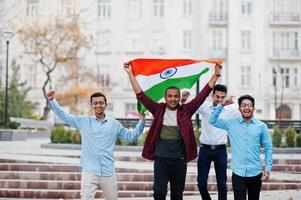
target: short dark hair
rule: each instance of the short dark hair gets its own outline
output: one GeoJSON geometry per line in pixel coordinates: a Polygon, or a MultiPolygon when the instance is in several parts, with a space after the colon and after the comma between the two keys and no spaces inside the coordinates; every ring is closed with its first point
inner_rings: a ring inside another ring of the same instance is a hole
{"type": "Polygon", "coordinates": [[[165,91],[165,97],[166,95],[168,90],[173,89],[178,90],[178,91],[180,95],[180,89],[178,87],[174,86],[172,86],[168,87],[165,91]]]}
{"type": "Polygon", "coordinates": [[[255,105],[255,100],[252,96],[248,95],[243,95],[239,97],[238,101],[238,105],[240,106],[242,101],[245,99],[247,99],[251,101],[252,103],[253,108],[255,105]]]}
{"type": "Polygon", "coordinates": [[[213,88],[213,93],[214,95],[216,91],[226,92],[224,93],[227,94],[227,87],[224,85],[220,84],[216,84],[213,88]]]}
{"type": "Polygon", "coordinates": [[[107,104],[107,100],[105,95],[104,94],[100,92],[95,92],[97,93],[93,93],[90,97],[90,103],[92,103],[92,98],[97,97],[103,97],[105,101],[105,104],[107,104]]]}

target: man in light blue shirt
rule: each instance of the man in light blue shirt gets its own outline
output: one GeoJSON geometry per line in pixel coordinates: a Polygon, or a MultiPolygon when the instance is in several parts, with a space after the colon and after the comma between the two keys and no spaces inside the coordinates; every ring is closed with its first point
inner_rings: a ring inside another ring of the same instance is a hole
{"type": "Polygon", "coordinates": [[[113,118],[106,116],[104,111],[107,105],[107,101],[105,95],[99,92],[92,94],[90,98],[91,106],[94,112],[94,116],[76,116],[65,112],[54,99],[55,95],[55,91],[51,91],[47,93],[50,108],[54,111],[57,116],[71,126],[79,130],[81,134],[82,141],[81,150],[80,167],[82,172],[81,185],[81,199],[89,200],[94,199],[98,184],[102,189],[103,193],[106,200],[117,200],[118,197],[117,192],[117,183],[115,174],[113,153],[117,137],[131,142],[137,139],[142,134],[144,127],[144,116],[140,115],[140,119],[134,130],[127,130],[120,122],[113,118]]]}
{"type": "Polygon", "coordinates": [[[255,108],[255,101],[253,97],[249,95],[243,95],[238,99],[239,109],[242,117],[237,119],[221,119],[219,116],[224,106],[229,105],[233,103],[232,97],[223,100],[221,104],[216,107],[209,120],[210,123],[217,127],[225,130],[228,132],[230,140],[232,157],[231,168],[233,170],[232,179],[232,184],[235,200],[246,200],[246,194],[248,191],[248,199],[256,200],[259,199],[262,180],[268,180],[272,166],[272,142],[266,124],[256,119],[253,115],[255,108]],[[260,160],[260,148],[262,144],[264,148],[265,160],[265,168],[263,171],[260,160]]]}

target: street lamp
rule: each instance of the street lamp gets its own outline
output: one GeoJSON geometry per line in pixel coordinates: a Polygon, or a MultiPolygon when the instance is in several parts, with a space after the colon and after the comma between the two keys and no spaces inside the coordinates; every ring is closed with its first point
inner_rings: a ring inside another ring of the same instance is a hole
{"type": "Polygon", "coordinates": [[[13,33],[8,31],[3,33],[3,37],[6,42],[6,68],[5,91],[5,114],[4,123],[7,127],[9,121],[8,114],[8,71],[9,55],[9,44],[10,40],[13,36],[13,33]]]}
{"type": "Polygon", "coordinates": [[[277,121],[277,72],[275,68],[273,68],[273,78],[274,94],[274,100],[275,114],[275,118],[277,121]]]}

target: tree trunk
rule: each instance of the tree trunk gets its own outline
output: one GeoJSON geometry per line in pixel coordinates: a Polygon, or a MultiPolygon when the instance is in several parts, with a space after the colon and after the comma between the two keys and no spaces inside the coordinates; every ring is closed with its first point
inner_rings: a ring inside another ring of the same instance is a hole
{"type": "Polygon", "coordinates": [[[50,75],[56,67],[56,63],[57,64],[56,62],[51,69],[50,67],[50,69],[47,67],[49,70],[46,73],[47,78],[44,83],[42,89],[44,98],[46,101],[44,109],[43,115],[41,119],[44,120],[46,120],[48,117],[49,111],[50,113],[50,107],[49,109],[48,104],[47,93],[46,88],[49,82],[50,84],[51,80],[51,75],[50,75]]]}
{"type": "Polygon", "coordinates": [[[50,108],[47,106],[44,107],[43,115],[41,119],[43,120],[47,120],[49,112],[50,112],[50,108]]]}

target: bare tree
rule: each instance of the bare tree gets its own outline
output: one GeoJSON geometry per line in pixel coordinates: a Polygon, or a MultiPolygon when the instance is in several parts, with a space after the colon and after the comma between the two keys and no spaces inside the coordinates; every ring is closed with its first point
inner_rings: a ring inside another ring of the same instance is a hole
{"type": "Polygon", "coordinates": [[[68,21],[58,18],[47,23],[35,22],[29,25],[26,24],[18,29],[18,32],[20,36],[20,40],[23,45],[25,49],[25,53],[31,58],[34,63],[42,67],[46,77],[44,83],[42,87],[43,94],[45,99],[45,105],[43,114],[42,119],[47,119],[48,114],[50,110],[47,104],[46,90],[51,87],[52,73],[57,67],[62,66],[71,62],[78,60],[79,55],[78,55],[81,50],[87,47],[89,42],[87,37],[81,33],[78,18],[74,17],[71,21],[70,18],[68,21]]]}

